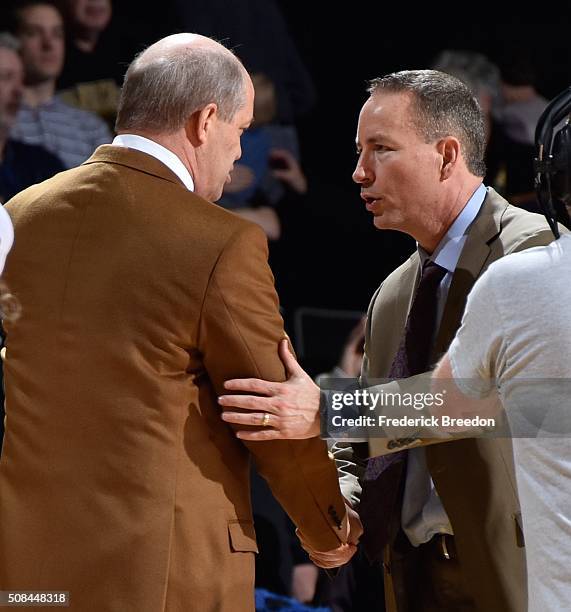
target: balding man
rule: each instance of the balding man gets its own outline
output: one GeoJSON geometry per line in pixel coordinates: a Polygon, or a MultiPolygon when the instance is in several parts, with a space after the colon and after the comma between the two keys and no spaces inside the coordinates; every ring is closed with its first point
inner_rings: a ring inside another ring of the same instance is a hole
{"type": "Polygon", "coordinates": [[[141,54],[129,67],[123,88],[113,145],[101,146],[85,164],[23,192],[6,206],[15,224],[17,240],[5,277],[22,302],[23,315],[16,325],[7,325],[6,393],[7,397],[7,429],[0,471],[0,590],[68,591],[73,610],[134,612],[253,611],[255,537],[250,505],[248,476],[250,455],[310,547],[351,557],[356,528],[349,536],[345,506],[338,487],[335,467],[322,440],[268,444],[241,443],[220,419],[217,399],[227,378],[255,375],[278,381],[286,377],[275,347],[284,334],[262,229],[211,203],[217,200],[240,153],[240,134],[251,124],[254,92],[251,82],[241,63],[225,48],[202,36],[182,34],[164,38],[141,54]]]}

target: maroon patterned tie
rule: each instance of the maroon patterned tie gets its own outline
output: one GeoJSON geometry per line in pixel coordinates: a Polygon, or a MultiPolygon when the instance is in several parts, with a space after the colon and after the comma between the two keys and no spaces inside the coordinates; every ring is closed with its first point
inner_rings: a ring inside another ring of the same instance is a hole
{"type": "MultiPolygon", "coordinates": [[[[361,541],[369,560],[374,561],[381,559],[383,549],[400,525],[400,512],[406,469],[407,450],[368,459],[363,480],[363,487],[359,511],[364,530],[361,541]]],[[[389,378],[405,378],[427,371],[430,365],[430,356],[436,324],[438,301],[437,303],[438,288],[447,271],[428,259],[423,267],[421,279],[410,310],[401,342],[388,374],[389,378]]]]}

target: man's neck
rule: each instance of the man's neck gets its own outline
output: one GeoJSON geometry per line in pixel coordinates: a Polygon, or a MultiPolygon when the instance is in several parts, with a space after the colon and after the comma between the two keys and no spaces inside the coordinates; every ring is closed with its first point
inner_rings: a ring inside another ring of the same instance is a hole
{"type": "Polygon", "coordinates": [[[24,89],[24,102],[30,107],[35,108],[52,100],[55,94],[55,80],[50,80],[31,86],[26,86],[24,89]]]}
{"type": "Polygon", "coordinates": [[[436,249],[451,225],[451,223],[447,224],[441,223],[438,227],[434,227],[431,232],[424,232],[422,236],[414,236],[420,246],[430,256],[436,249]]]}
{"type": "Polygon", "coordinates": [[[483,179],[471,175],[470,179],[466,179],[457,189],[452,191],[448,206],[442,209],[441,214],[438,215],[421,228],[419,228],[418,236],[413,236],[424,250],[430,255],[434,252],[472,196],[481,183],[483,179]]]}

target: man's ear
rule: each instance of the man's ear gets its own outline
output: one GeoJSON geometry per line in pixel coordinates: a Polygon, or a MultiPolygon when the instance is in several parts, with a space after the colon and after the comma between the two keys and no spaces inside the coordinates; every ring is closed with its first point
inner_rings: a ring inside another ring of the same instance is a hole
{"type": "Polygon", "coordinates": [[[218,119],[216,103],[209,103],[204,107],[194,112],[186,122],[185,127],[186,136],[193,146],[197,147],[204,144],[207,140],[213,125],[218,119]]]}
{"type": "Polygon", "coordinates": [[[446,180],[451,176],[461,155],[461,145],[457,138],[450,136],[441,139],[437,144],[437,149],[441,157],[441,165],[440,172],[441,180],[446,180]]]}

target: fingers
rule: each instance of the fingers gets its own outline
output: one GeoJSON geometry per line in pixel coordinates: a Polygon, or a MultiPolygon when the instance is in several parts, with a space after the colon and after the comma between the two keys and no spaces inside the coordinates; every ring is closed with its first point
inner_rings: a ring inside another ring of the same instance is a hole
{"type": "Polygon", "coordinates": [[[272,398],[243,395],[223,395],[218,398],[218,403],[222,406],[229,406],[249,410],[261,412],[269,412],[277,415],[277,409],[273,406],[274,401],[272,398]]]}
{"type": "Polygon", "coordinates": [[[363,527],[360,519],[358,515],[350,506],[346,504],[347,515],[348,519],[349,528],[348,535],[348,542],[353,544],[357,544],[363,532],[363,527]]]}
{"type": "Polygon", "coordinates": [[[246,441],[264,441],[286,439],[286,437],[281,431],[273,429],[261,429],[263,430],[251,431],[238,431],[236,435],[239,439],[246,441]]]}
{"type": "Polygon", "coordinates": [[[297,163],[294,156],[287,149],[279,148],[272,148],[270,152],[270,159],[276,159],[283,160],[290,164],[297,163]]]}
{"type": "Polygon", "coordinates": [[[350,543],[344,543],[335,549],[323,552],[314,550],[307,542],[299,530],[295,530],[302,547],[309,555],[313,563],[325,569],[331,569],[345,564],[350,560],[357,550],[356,544],[350,543]]]}
{"type": "Polygon", "coordinates": [[[241,425],[266,427],[277,426],[277,417],[274,415],[267,412],[259,413],[245,413],[226,411],[222,413],[221,418],[226,422],[241,425]]]}
{"type": "Polygon", "coordinates": [[[301,367],[294,356],[290,350],[288,340],[284,338],[280,341],[279,348],[279,355],[286,369],[289,378],[293,375],[305,375],[305,371],[301,367]]]}
{"type": "Polygon", "coordinates": [[[280,418],[268,412],[258,413],[241,413],[226,411],[220,416],[224,421],[233,425],[262,428],[253,430],[247,429],[243,430],[239,429],[236,433],[237,438],[247,441],[265,441],[270,440],[285,439],[286,435],[280,431],[278,426],[280,418]]]}
{"type": "Polygon", "coordinates": [[[282,383],[275,383],[253,378],[246,378],[242,379],[233,379],[227,380],[224,384],[225,389],[237,391],[244,391],[269,395],[275,395],[279,393],[279,388],[282,383]]]}

